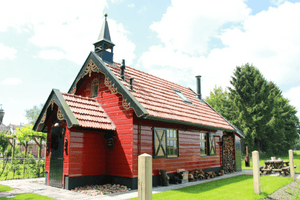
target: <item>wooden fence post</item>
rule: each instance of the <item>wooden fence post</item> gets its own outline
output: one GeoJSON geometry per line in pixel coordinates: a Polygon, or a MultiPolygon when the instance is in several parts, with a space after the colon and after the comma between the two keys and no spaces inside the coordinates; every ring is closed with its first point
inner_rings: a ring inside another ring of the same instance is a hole
{"type": "Polygon", "coordinates": [[[293,150],[289,150],[289,159],[290,171],[290,175],[293,180],[294,182],[295,180],[295,174],[294,167],[293,154],[293,150]]]}
{"type": "Polygon", "coordinates": [[[253,171],[254,187],[254,193],[256,194],[260,194],[261,190],[260,189],[260,179],[259,162],[259,153],[258,151],[254,151],[252,152],[253,166],[253,171]]]}
{"type": "Polygon", "coordinates": [[[138,156],[138,200],[152,200],[152,156],[144,153],[144,154],[138,156]]]}

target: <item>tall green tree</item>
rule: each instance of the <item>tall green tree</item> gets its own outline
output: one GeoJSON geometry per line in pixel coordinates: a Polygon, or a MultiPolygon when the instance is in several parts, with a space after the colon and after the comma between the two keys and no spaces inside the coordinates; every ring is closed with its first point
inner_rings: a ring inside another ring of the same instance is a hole
{"type": "Polygon", "coordinates": [[[272,82],[268,82],[263,76],[258,69],[251,65],[247,64],[236,68],[232,77],[231,80],[232,87],[229,87],[229,92],[228,92],[220,87],[215,87],[206,100],[212,107],[238,128],[243,131],[246,137],[244,141],[245,145],[249,147],[251,151],[254,150],[259,150],[267,153],[267,155],[278,155],[282,154],[296,144],[299,137],[299,120],[296,115],[296,108],[290,105],[288,100],[283,97],[280,89],[272,82]]]}
{"type": "Polygon", "coordinates": [[[216,86],[212,89],[214,90],[210,92],[210,96],[206,97],[205,101],[209,104],[219,113],[226,119],[230,121],[238,116],[237,115],[237,114],[235,106],[233,103],[234,102],[230,99],[229,98],[229,93],[226,89],[222,90],[224,89],[220,86],[218,87],[216,86]]]}
{"type": "Polygon", "coordinates": [[[43,107],[43,104],[38,105],[40,106],[33,106],[33,108],[25,110],[25,117],[27,118],[28,122],[29,125],[33,126],[35,123],[43,107]]]}

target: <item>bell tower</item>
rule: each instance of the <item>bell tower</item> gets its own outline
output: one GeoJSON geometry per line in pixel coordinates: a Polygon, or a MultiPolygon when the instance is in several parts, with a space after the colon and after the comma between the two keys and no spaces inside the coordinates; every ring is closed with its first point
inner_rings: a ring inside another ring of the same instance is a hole
{"type": "Polygon", "coordinates": [[[104,61],[111,63],[113,63],[113,47],[115,46],[111,39],[108,26],[107,17],[107,13],[105,13],[105,19],[103,24],[99,35],[98,40],[95,44],[94,42],[95,53],[97,53],[102,59],[104,61]]]}

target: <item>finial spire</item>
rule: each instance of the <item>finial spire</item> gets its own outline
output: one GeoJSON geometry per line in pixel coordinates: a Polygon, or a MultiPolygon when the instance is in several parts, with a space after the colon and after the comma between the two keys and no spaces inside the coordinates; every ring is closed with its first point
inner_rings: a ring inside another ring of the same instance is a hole
{"type": "Polygon", "coordinates": [[[113,63],[113,47],[115,46],[113,42],[111,40],[110,34],[108,26],[107,17],[107,13],[105,13],[104,16],[105,18],[99,35],[98,40],[95,44],[94,42],[95,50],[95,52],[104,60],[110,63],[113,63]]]}

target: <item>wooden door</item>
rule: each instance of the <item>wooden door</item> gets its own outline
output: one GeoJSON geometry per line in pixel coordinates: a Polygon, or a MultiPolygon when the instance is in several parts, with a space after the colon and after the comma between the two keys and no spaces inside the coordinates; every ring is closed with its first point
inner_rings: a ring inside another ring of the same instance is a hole
{"type": "Polygon", "coordinates": [[[49,185],[55,187],[62,188],[63,184],[62,185],[63,175],[63,159],[64,161],[63,155],[64,151],[63,153],[64,148],[63,147],[64,143],[64,139],[65,127],[53,127],[51,133],[51,149],[50,168],[49,181],[49,185]]]}

